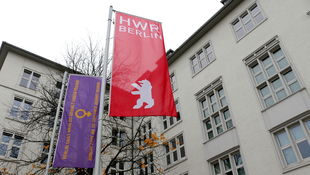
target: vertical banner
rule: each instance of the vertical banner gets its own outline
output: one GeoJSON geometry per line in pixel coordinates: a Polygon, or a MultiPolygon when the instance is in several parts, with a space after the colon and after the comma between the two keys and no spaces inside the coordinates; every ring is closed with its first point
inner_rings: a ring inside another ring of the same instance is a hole
{"type": "Polygon", "coordinates": [[[95,158],[95,152],[98,117],[98,111],[100,95],[101,79],[102,78],[77,75],[70,75],[65,101],[60,131],[57,144],[54,161],[54,167],[67,167],[90,168],[94,168],[95,158]]]}
{"type": "Polygon", "coordinates": [[[164,40],[161,23],[143,18],[130,15],[124,13],[116,12],[116,18],[114,42],[114,50],[112,70],[112,82],[110,106],[110,116],[177,116],[169,77],[168,66],[164,44],[164,40]]]}

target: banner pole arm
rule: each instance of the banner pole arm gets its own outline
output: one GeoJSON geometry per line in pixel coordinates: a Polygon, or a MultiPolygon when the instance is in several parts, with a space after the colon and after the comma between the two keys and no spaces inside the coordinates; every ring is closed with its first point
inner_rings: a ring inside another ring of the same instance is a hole
{"type": "Polygon", "coordinates": [[[52,133],[51,140],[49,147],[48,159],[47,160],[46,166],[45,175],[48,175],[48,171],[50,167],[51,158],[53,150],[53,148],[55,137],[57,126],[59,118],[60,109],[64,93],[65,86],[66,82],[67,74],[68,74],[66,70],[64,73],[64,77],[63,77],[61,90],[58,102],[58,104],[55,117],[53,129],[52,133]]]}
{"type": "Polygon", "coordinates": [[[102,121],[104,113],[104,98],[106,86],[106,80],[107,68],[109,48],[110,38],[110,32],[111,28],[112,18],[113,7],[111,6],[110,5],[109,11],[108,24],[106,38],[105,53],[103,62],[104,66],[102,77],[101,89],[100,98],[100,102],[98,118],[98,125],[97,130],[96,145],[95,164],[93,175],[100,175],[101,173],[100,167],[101,147],[101,143],[102,125],[102,121]]]}

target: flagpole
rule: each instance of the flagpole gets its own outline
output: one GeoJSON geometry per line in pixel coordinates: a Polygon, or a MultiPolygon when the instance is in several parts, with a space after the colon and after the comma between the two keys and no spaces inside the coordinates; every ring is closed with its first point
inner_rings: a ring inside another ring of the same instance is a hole
{"type": "Polygon", "coordinates": [[[101,171],[100,168],[101,168],[100,164],[101,150],[101,145],[102,125],[102,121],[104,113],[104,98],[106,86],[106,80],[107,68],[108,58],[109,48],[110,38],[110,34],[112,19],[112,14],[113,8],[114,7],[110,6],[109,11],[108,24],[106,38],[105,53],[103,62],[104,66],[102,77],[101,89],[100,98],[100,102],[98,119],[98,123],[97,134],[96,145],[95,164],[93,175],[100,175],[101,171]]]}
{"type": "Polygon", "coordinates": [[[64,91],[67,75],[68,74],[66,70],[64,73],[64,77],[63,77],[61,90],[58,102],[58,104],[55,117],[53,129],[52,133],[51,140],[49,147],[48,159],[47,159],[45,175],[48,175],[48,171],[50,167],[51,157],[53,150],[53,148],[57,126],[59,117],[60,109],[63,97],[64,91]]]}

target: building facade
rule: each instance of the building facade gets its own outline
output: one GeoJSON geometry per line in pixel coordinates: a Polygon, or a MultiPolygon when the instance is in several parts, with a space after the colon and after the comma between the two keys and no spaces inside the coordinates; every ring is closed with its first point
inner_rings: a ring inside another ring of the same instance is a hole
{"type": "Polygon", "coordinates": [[[165,159],[166,167],[164,172],[168,175],[181,175],[188,174],[199,175],[203,174],[216,175],[242,175],[246,174],[255,175],[278,175],[282,174],[293,175],[304,175],[310,173],[310,99],[309,95],[310,81],[310,63],[309,59],[310,37],[310,18],[309,13],[310,1],[305,0],[297,1],[289,0],[285,1],[275,0],[233,0],[224,2],[224,6],[178,48],[174,51],[169,51],[168,56],[170,75],[175,98],[180,117],[179,119],[162,118],[162,125],[163,133],[170,139],[165,159]]]}

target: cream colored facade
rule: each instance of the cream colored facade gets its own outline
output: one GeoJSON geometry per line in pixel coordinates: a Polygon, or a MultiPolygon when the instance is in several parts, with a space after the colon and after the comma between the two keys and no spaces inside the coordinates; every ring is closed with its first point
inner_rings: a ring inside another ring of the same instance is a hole
{"type": "Polygon", "coordinates": [[[303,175],[310,174],[310,128],[309,124],[310,102],[309,90],[310,86],[310,63],[309,59],[310,37],[310,18],[309,14],[310,1],[306,0],[295,1],[291,0],[234,0],[228,2],[225,6],[199,29],[177,49],[173,52],[168,53],[169,67],[170,73],[174,75],[177,87],[174,93],[175,98],[180,106],[181,120],[163,132],[169,139],[183,132],[186,153],[186,157],[170,164],[165,171],[167,175],[180,175],[187,172],[192,175],[213,174],[244,174],[255,175],[278,175],[282,174],[293,175],[303,175]],[[210,57],[211,62],[203,61],[197,63],[204,68],[193,70],[192,59],[200,57],[205,60],[210,50],[215,55],[210,57]],[[238,38],[233,27],[238,28],[236,19],[242,22],[243,30],[250,29],[244,36],[238,38]],[[206,99],[209,113],[204,118],[202,103],[206,99]],[[283,65],[281,60],[276,60],[279,55],[288,61],[283,65]],[[226,120],[223,113],[228,110],[231,117],[226,120]],[[226,98],[227,105],[220,106],[222,98],[226,98]],[[218,108],[215,112],[211,112],[212,104],[218,108]],[[246,14],[250,14],[251,26],[247,20],[246,14]],[[260,71],[265,78],[259,77],[260,71]],[[272,64],[266,63],[271,60],[266,58],[271,58],[272,64]],[[228,122],[231,118],[233,126],[228,122]],[[260,83],[256,83],[255,75],[257,79],[260,83]],[[294,81],[299,83],[289,84],[294,81]],[[210,118],[211,124],[207,123],[210,118]],[[259,67],[255,67],[258,63],[259,67]]]}
{"type": "MultiPolygon", "coordinates": [[[[21,112],[16,112],[19,114],[12,114],[12,109],[15,100],[20,100],[20,108],[26,108],[25,104],[29,103],[34,104],[39,100],[40,94],[38,88],[40,83],[46,83],[50,75],[61,75],[67,68],[61,65],[10,44],[5,42],[3,42],[1,46],[0,57],[0,101],[1,105],[0,110],[0,135],[1,139],[0,154],[0,172],[4,172],[3,168],[6,168],[9,173],[22,175],[28,173],[31,169],[36,170],[31,166],[21,166],[24,162],[19,160],[29,161],[33,160],[42,154],[44,144],[41,142],[36,143],[31,141],[41,141],[41,134],[36,132],[25,133],[25,127],[24,123],[28,121],[21,117],[21,112]],[[31,76],[23,86],[20,84],[25,70],[30,71],[31,76]],[[37,89],[30,85],[30,81],[33,81],[37,85],[37,89]],[[35,76],[39,76],[39,82],[35,82],[35,76]]],[[[35,163],[32,165],[40,166],[40,164],[35,163]]]]}

